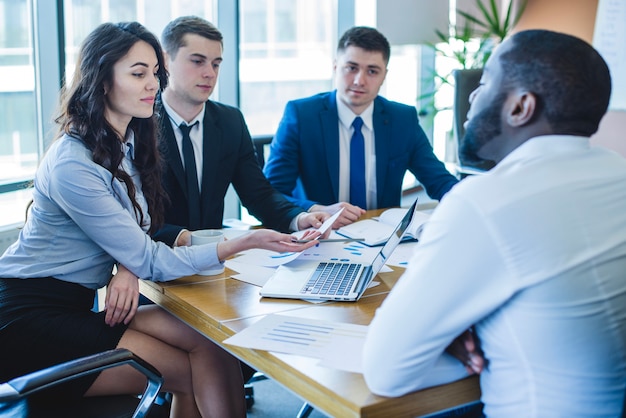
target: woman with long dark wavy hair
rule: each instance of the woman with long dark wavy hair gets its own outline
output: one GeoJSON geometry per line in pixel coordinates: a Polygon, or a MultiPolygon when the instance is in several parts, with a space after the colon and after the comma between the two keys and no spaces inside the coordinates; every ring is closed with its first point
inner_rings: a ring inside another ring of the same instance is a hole
{"type": "MultiPolygon", "coordinates": [[[[58,118],[60,133],[42,160],[34,180],[33,201],[26,223],[17,241],[0,258],[0,382],[54,364],[117,347],[127,348],[154,365],[164,376],[164,390],[173,393],[172,416],[188,417],[209,416],[245,416],[243,385],[238,361],[218,346],[156,305],[138,307],[138,279],[164,281],[210,269],[238,251],[256,247],[280,251],[299,251],[314,245],[317,241],[302,245],[291,242],[291,236],[268,230],[255,231],[245,237],[214,244],[172,248],[152,240],[150,236],[162,223],[165,197],[160,183],[160,164],[153,111],[155,95],[167,85],[167,76],[159,43],[155,36],[138,23],[101,24],[84,41],[70,86],[63,93],[58,118]],[[107,285],[104,312],[92,312],[96,290],[107,285]]],[[[58,398],[142,393],[146,378],[126,365],[66,383],[53,395],[58,398]]]]}

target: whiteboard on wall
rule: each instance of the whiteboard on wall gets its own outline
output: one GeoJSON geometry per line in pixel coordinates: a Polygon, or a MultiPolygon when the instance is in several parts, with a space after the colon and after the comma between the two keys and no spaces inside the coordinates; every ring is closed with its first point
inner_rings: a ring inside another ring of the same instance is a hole
{"type": "Polygon", "coordinates": [[[608,64],[611,73],[612,83],[612,91],[609,109],[614,110],[626,110],[626,1],[622,0],[599,0],[594,32],[593,44],[608,64]]]}

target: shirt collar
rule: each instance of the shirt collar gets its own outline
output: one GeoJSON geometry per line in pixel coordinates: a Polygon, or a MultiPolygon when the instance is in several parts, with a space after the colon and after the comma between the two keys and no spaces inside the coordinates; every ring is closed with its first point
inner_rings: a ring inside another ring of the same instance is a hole
{"type": "Polygon", "coordinates": [[[131,160],[135,159],[134,133],[133,129],[128,129],[126,137],[124,142],[122,145],[124,155],[128,156],[131,160]]]}
{"type": "Polygon", "coordinates": [[[200,127],[203,123],[203,120],[205,109],[206,104],[203,104],[202,109],[196,117],[188,123],[168,104],[163,95],[161,95],[162,104],[166,111],[171,121],[178,127],[181,123],[185,123],[191,127],[196,121],[200,127]]]}
{"type": "Polygon", "coordinates": [[[588,137],[568,135],[544,135],[535,137],[529,139],[519,146],[506,156],[500,162],[496,167],[502,167],[515,164],[520,161],[525,161],[529,159],[548,157],[553,154],[561,154],[569,152],[580,151],[590,148],[590,140],[588,137]]]}
{"type": "Polygon", "coordinates": [[[346,129],[350,129],[352,125],[353,121],[356,116],[360,116],[363,121],[365,126],[371,131],[373,131],[373,112],[374,102],[371,103],[360,115],[356,115],[347,105],[337,98],[336,97],[336,101],[338,112],[338,116],[341,124],[343,124],[346,129]]]}

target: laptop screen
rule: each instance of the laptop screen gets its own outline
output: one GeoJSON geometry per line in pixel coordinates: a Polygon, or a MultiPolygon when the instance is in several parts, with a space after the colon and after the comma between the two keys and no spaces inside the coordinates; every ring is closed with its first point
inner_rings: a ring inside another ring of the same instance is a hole
{"type": "Polygon", "coordinates": [[[405,232],[410,224],[414,214],[417,202],[417,198],[407,212],[400,223],[396,227],[383,247],[373,261],[371,266],[373,275],[374,276],[380,271],[393,251],[401,241],[405,232]]]}

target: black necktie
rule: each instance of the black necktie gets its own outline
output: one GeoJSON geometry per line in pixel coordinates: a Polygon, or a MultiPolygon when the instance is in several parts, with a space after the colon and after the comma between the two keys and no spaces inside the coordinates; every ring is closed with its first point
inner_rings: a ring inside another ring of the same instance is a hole
{"type": "Polygon", "coordinates": [[[182,148],[186,175],[187,197],[187,201],[189,212],[189,225],[186,226],[191,230],[201,229],[201,211],[200,194],[198,184],[198,178],[194,152],[189,133],[191,129],[197,122],[190,126],[184,123],[180,123],[179,127],[182,133],[182,148]]]}
{"type": "Polygon", "coordinates": [[[357,115],[352,124],[354,130],[350,145],[350,203],[363,209],[367,209],[366,196],[365,176],[366,172],[365,165],[365,155],[364,138],[361,129],[364,121],[357,115]]]}

